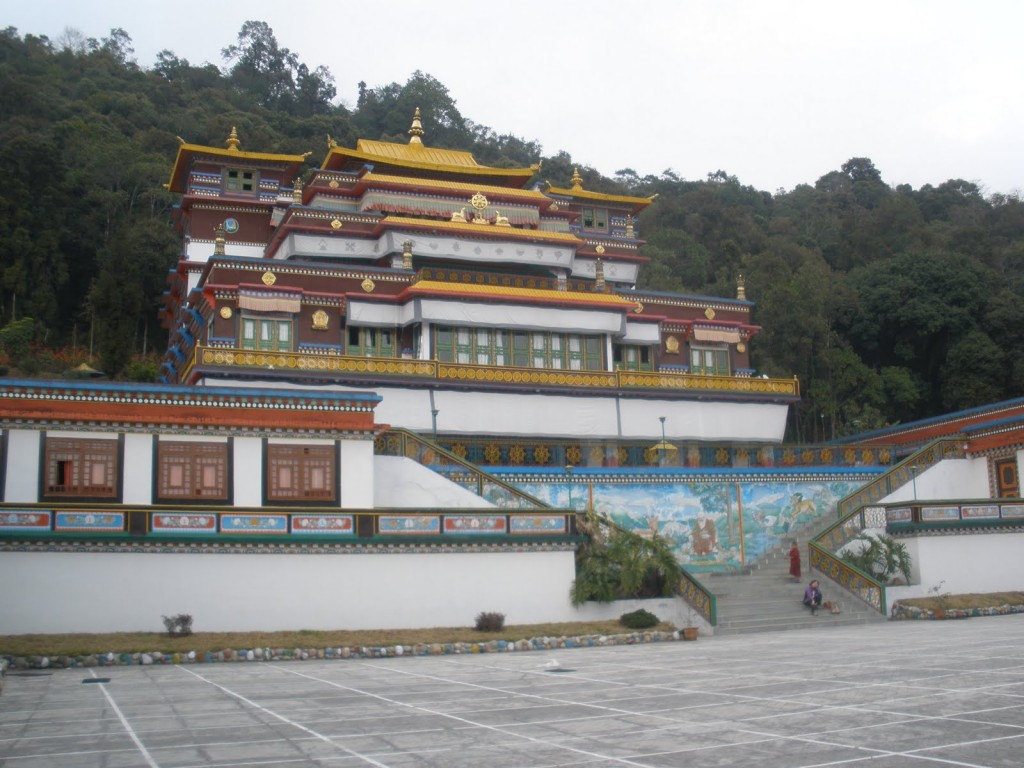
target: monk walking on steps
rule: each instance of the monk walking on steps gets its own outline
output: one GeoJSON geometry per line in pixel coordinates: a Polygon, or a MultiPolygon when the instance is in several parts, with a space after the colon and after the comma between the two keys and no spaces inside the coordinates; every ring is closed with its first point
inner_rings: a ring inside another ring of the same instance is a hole
{"type": "Polygon", "coordinates": [[[801,579],[801,558],[799,549],[796,541],[793,541],[788,555],[790,560],[789,573],[793,580],[799,582],[801,579]]]}

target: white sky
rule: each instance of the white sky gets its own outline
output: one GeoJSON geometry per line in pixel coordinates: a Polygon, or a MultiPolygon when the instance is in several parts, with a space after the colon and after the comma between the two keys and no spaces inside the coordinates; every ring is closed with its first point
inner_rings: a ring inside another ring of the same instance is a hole
{"type": "Polygon", "coordinates": [[[853,157],[870,157],[888,184],[935,185],[954,177],[977,182],[987,194],[1024,190],[1024,3],[1014,0],[781,0],[635,1],[517,0],[495,3],[436,0],[339,0],[229,3],[189,0],[27,0],[0,12],[0,25],[58,40],[66,26],[98,39],[120,26],[131,35],[139,65],[151,68],[159,50],[168,49],[195,64],[223,64],[219,50],[233,43],[246,19],[267,21],[279,42],[312,68],[325,64],[335,76],[339,100],[354,106],[360,79],[372,88],[394,81],[402,83],[418,68],[446,85],[463,116],[498,131],[541,142],[546,155],[563,150],[606,175],[628,166],[643,176],[670,168],[682,178],[701,179],[717,168],[767,192],[815,181],[853,157]]]}

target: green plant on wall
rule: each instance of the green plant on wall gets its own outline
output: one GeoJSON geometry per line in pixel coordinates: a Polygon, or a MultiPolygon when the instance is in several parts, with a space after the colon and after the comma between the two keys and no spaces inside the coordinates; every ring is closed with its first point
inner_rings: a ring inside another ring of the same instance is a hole
{"type": "Polygon", "coordinates": [[[578,550],[576,560],[576,577],[573,583],[570,596],[574,606],[588,601],[609,602],[618,599],[667,596],[673,595],[682,575],[682,569],[674,555],[670,541],[655,534],[650,539],[633,533],[590,511],[581,517],[579,528],[590,537],[578,550]]]}
{"type": "Polygon", "coordinates": [[[883,583],[888,583],[897,573],[903,576],[908,585],[911,579],[911,559],[905,544],[887,535],[870,535],[862,533],[850,543],[849,548],[841,555],[844,561],[883,583]]]}

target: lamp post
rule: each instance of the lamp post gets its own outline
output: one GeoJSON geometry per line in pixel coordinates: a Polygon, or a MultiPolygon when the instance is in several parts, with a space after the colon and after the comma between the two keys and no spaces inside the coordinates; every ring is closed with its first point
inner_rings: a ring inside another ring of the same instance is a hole
{"type": "Polygon", "coordinates": [[[661,443],[659,447],[660,456],[659,457],[659,466],[664,467],[666,438],[665,435],[665,425],[666,417],[664,416],[659,417],[661,425],[661,443]]]}
{"type": "Polygon", "coordinates": [[[568,496],[568,504],[570,509],[574,509],[572,495],[572,473],[574,469],[574,465],[568,464],[565,467],[565,471],[567,480],[568,496]]]}
{"type": "Polygon", "coordinates": [[[437,439],[437,417],[439,413],[439,409],[431,409],[432,423],[432,428],[433,440],[436,445],[437,439]]]}

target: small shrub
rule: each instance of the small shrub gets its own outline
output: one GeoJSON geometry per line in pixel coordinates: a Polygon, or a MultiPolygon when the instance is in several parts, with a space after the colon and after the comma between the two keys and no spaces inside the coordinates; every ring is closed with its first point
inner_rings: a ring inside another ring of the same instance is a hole
{"type": "Polygon", "coordinates": [[[660,623],[660,619],[655,615],[644,609],[638,609],[638,610],[621,615],[619,621],[623,626],[633,629],[644,629],[656,626],[660,623]]]}
{"type": "Polygon", "coordinates": [[[178,636],[188,636],[192,634],[192,630],[193,616],[186,614],[179,614],[174,616],[162,616],[163,623],[169,636],[173,637],[178,636]]]}
{"type": "Polygon", "coordinates": [[[505,615],[499,612],[481,612],[476,616],[475,623],[475,630],[483,632],[493,632],[502,630],[504,625],[505,615]]]}

